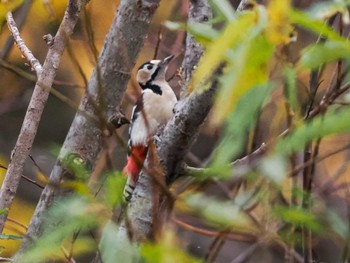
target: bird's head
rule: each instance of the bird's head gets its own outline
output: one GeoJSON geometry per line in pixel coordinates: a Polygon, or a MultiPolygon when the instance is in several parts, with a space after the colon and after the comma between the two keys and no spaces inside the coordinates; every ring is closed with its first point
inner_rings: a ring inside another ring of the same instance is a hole
{"type": "Polygon", "coordinates": [[[137,72],[137,76],[136,77],[139,84],[143,87],[147,86],[148,84],[152,84],[153,81],[160,80],[165,80],[165,76],[168,64],[172,60],[174,56],[172,55],[167,57],[162,60],[151,60],[145,63],[140,66],[137,72]]]}

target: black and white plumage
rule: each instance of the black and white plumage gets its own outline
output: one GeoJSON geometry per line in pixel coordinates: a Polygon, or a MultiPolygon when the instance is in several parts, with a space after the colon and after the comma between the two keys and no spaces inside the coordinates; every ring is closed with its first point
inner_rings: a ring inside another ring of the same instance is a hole
{"type": "Polygon", "coordinates": [[[174,106],[178,102],[175,94],[165,78],[167,67],[173,56],[169,56],[162,60],[152,60],[145,63],[140,66],[137,72],[137,80],[142,89],[141,95],[134,107],[132,112],[131,125],[129,131],[129,137],[130,155],[127,164],[124,168],[124,173],[129,177],[124,192],[126,200],[130,199],[147,154],[148,146],[149,141],[155,136],[160,127],[164,126],[173,115],[174,106]]]}

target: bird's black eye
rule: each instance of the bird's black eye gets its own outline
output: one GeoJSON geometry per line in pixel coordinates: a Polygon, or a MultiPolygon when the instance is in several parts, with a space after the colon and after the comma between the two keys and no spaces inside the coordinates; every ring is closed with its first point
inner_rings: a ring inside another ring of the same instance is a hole
{"type": "Polygon", "coordinates": [[[153,65],[148,65],[147,68],[149,70],[151,70],[153,67],[153,65]]]}

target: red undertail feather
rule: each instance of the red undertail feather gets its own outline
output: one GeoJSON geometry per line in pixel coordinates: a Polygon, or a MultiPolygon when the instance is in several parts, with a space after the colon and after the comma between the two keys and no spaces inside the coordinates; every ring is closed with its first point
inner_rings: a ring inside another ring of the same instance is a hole
{"type": "Polygon", "coordinates": [[[132,179],[135,185],[138,180],[139,175],[144,163],[147,153],[148,147],[144,146],[132,146],[131,148],[131,152],[126,165],[123,170],[124,173],[132,179]]]}

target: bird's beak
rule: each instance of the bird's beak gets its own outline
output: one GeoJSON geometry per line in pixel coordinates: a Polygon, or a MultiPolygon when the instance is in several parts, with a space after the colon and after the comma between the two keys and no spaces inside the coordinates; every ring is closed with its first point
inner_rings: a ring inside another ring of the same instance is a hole
{"type": "Polygon", "coordinates": [[[168,65],[170,61],[174,58],[174,55],[171,55],[165,58],[161,61],[161,65],[164,66],[168,65]]]}

